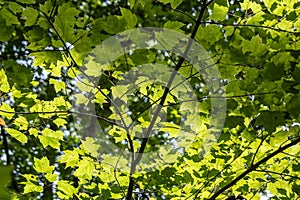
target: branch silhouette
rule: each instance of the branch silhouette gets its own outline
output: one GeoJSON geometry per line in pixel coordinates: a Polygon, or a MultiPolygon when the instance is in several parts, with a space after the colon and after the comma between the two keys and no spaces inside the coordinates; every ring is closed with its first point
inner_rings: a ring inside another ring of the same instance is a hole
{"type": "Polygon", "coordinates": [[[280,147],[267,156],[256,163],[252,165],[245,171],[241,174],[235,178],[229,183],[220,189],[211,196],[208,200],[214,200],[220,195],[228,189],[234,185],[239,181],[245,177],[245,176],[254,171],[261,165],[265,163],[269,160],[274,157],[278,154],[283,152],[285,150],[299,143],[300,141],[300,137],[299,137],[294,140],[290,142],[290,143],[280,147]]]}
{"type": "Polygon", "coordinates": [[[130,173],[130,177],[129,184],[126,197],[126,200],[131,200],[132,198],[133,191],[134,185],[134,180],[132,176],[136,169],[136,168],[140,161],[145,150],[148,140],[149,136],[150,136],[155,124],[157,119],[166,99],[173,81],[176,75],[176,73],[181,67],[185,60],[186,55],[187,55],[191,48],[192,42],[192,41],[195,37],[198,30],[202,22],[202,19],[204,14],[207,7],[212,1],[211,2],[207,2],[207,0],[204,0],[202,3],[201,9],[197,20],[194,28],[192,32],[191,37],[188,43],[183,55],[180,59],[170,77],[166,87],[161,98],[158,106],[151,121],[144,138],[143,137],[142,143],[137,156],[136,158],[133,162],[131,166],[130,173]]]}

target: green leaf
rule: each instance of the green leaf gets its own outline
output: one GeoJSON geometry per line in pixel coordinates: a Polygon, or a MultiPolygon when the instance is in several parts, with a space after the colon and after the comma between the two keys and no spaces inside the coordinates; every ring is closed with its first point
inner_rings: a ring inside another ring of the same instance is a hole
{"type": "Polygon", "coordinates": [[[281,126],[279,125],[284,125],[284,113],[279,111],[262,111],[258,117],[255,123],[255,125],[262,125],[265,127],[266,131],[270,132],[270,133],[275,131],[276,127],[281,126]]]}
{"type": "Polygon", "coordinates": [[[226,16],[229,9],[228,8],[228,7],[220,5],[216,3],[215,2],[213,6],[212,15],[209,17],[213,20],[218,21],[222,21],[226,19],[226,16]]]}
{"type": "Polygon", "coordinates": [[[171,4],[171,8],[174,9],[176,9],[182,2],[182,0],[158,0],[161,2],[165,4],[171,3],[169,4],[171,4]]]}
{"type": "Polygon", "coordinates": [[[242,133],[242,137],[248,141],[254,141],[257,137],[257,135],[255,131],[245,129],[242,133]]]}
{"type": "Polygon", "coordinates": [[[293,134],[287,131],[281,131],[279,132],[278,132],[273,135],[272,136],[270,139],[270,144],[273,146],[281,146],[282,143],[287,141],[289,136],[290,136],[293,134]]]}
{"type": "Polygon", "coordinates": [[[30,29],[32,30],[27,31],[24,35],[25,39],[29,41],[30,44],[29,44],[27,48],[33,50],[39,50],[46,47],[46,46],[50,44],[50,39],[44,31],[40,26],[35,26],[30,29]]]}
{"type": "Polygon", "coordinates": [[[117,143],[127,138],[127,135],[125,130],[114,126],[113,128],[109,130],[108,134],[114,137],[116,143],[117,143]]]}
{"type": "Polygon", "coordinates": [[[38,176],[37,175],[29,174],[23,174],[22,176],[28,181],[26,182],[31,182],[29,181],[33,182],[37,182],[38,180],[38,176]]]}
{"type": "MultiPolygon", "coordinates": [[[[53,7],[52,2],[48,0],[43,4],[40,4],[40,10],[42,11],[49,16],[53,7]]],[[[25,1],[27,0],[22,0],[25,1]]]]}
{"type": "MultiPolygon", "coordinates": [[[[155,60],[155,53],[152,51],[148,49],[137,49],[139,50],[135,50],[131,56],[130,54],[130,57],[134,63],[138,65],[152,62],[155,60]]],[[[123,74],[124,73],[120,74],[123,75],[123,74]]]]}
{"type": "Polygon", "coordinates": [[[224,126],[230,128],[236,128],[238,126],[244,126],[244,117],[240,116],[230,116],[226,117],[226,120],[224,126]]]}
{"type": "Polygon", "coordinates": [[[45,176],[45,177],[49,182],[53,182],[57,180],[58,175],[57,174],[47,173],[45,176]]]}
{"type": "Polygon", "coordinates": [[[39,130],[38,130],[34,128],[30,128],[29,131],[29,132],[30,135],[34,135],[36,138],[38,136],[39,130]]]}
{"type": "Polygon", "coordinates": [[[93,138],[89,137],[87,137],[85,141],[83,140],[81,140],[82,145],[81,145],[83,150],[87,153],[92,155],[93,157],[97,158],[99,155],[98,150],[100,147],[100,145],[98,144],[96,144],[96,142],[93,138]]]}
{"type": "Polygon", "coordinates": [[[0,28],[1,26],[0,33],[0,40],[1,42],[5,42],[9,40],[14,31],[14,28],[11,26],[7,26],[6,23],[5,19],[0,15],[0,28]]]}
{"type": "Polygon", "coordinates": [[[10,26],[14,24],[19,24],[18,18],[14,15],[8,10],[4,7],[2,7],[2,9],[0,11],[0,16],[4,18],[3,19],[7,20],[6,21],[6,25],[9,26],[10,26]]]}
{"type": "Polygon", "coordinates": [[[124,8],[120,8],[122,15],[122,16],[126,21],[127,25],[126,28],[131,29],[129,28],[134,28],[137,22],[137,18],[135,14],[134,14],[129,10],[124,8]]]}
{"type": "MultiPolygon", "coordinates": [[[[95,99],[92,101],[95,103],[99,103],[102,108],[103,106],[104,105],[102,104],[107,103],[107,98],[97,89],[93,92],[95,92],[95,99]]],[[[102,92],[107,95],[109,94],[109,91],[105,89],[101,89],[102,92]]]]}
{"type": "Polygon", "coordinates": [[[87,69],[86,68],[85,73],[89,76],[95,77],[99,77],[101,74],[101,69],[100,64],[92,60],[89,61],[89,62],[84,65],[87,69]]]}
{"type": "Polygon", "coordinates": [[[180,132],[180,127],[178,125],[166,122],[162,124],[164,125],[162,126],[164,127],[160,128],[160,131],[168,132],[169,133],[171,138],[175,138],[177,137],[179,132],[180,132]]]}
{"type": "Polygon", "coordinates": [[[48,146],[50,146],[55,149],[60,149],[60,144],[59,140],[62,140],[63,138],[63,133],[60,131],[54,131],[50,129],[47,128],[42,131],[43,135],[38,135],[38,137],[44,148],[48,146]]]}
{"type": "Polygon", "coordinates": [[[10,128],[6,128],[5,130],[13,137],[17,140],[22,143],[27,143],[27,139],[26,135],[17,130],[10,128]]]}
{"type": "Polygon", "coordinates": [[[130,9],[132,9],[134,7],[136,0],[129,0],[128,3],[129,1],[130,9]]]}
{"type": "Polygon", "coordinates": [[[296,96],[295,94],[287,104],[286,107],[287,110],[292,116],[297,117],[299,116],[300,112],[300,94],[296,94],[296,96]]]}
{"type": "Polygon", "coordinates": [[[5,92],[3,93],[7,93],[10,89],[10,86],[7,80],[7,78],[4,70],[2,68],[0,71],[0,91],[5,92]]]}
{"type": "Polygon", "coordinates": [[[251,41],[245,40],[243,40],[243,48],[242,46],[243,53],[250,52],[255,56],[262,55],[268,50],[267,46],[266,45],[262,43],[262,38],[257,35],[257,36],[252,37],[251,41]]]}
{"type": "Polygon", "coordinates": [[[62,126],[63,127],[68,123],[65,119],[59,118],[56,119],[52,121],[58,126],[56,127],[61,127],[62,126]]]}
{"type": "Polygon", "coordinates": [[[17,1],[23,3],[28,4],[35,4],[36,2],[36,0],[19,0],[17,1]]]}
{"type": "Polygon", "coordinates": [[[36,23],[38,16],[38,12],[37,10],[30,7],[27,8],[27,10],[26,8],[22,14],[22,18],[26,20],[25,25],[26,26],[32,26],[36,23]]]}
{"type": "Polygon", "coordinates": [[[262,7],[261,9],[261,5],[255,2],[249,1],[250,0],[246,0],[242,3],[240,3],[242,9],[245,11],[249,9],[252,9],[253,13],[257,13],[257,12],[261,11],[262,7]]]}
{"type": "Polygon", "coordinates": [[[266,7],[270,10],[270,9],[276,1],[277,0],[265,0],[264,3],[266,7]]]}
{"type": "Polygon", "coordinates": [[[25,185],[24,190],[24,194],[30,193],[33,192],[41,192],[43,191],[43,187],[35,184],[31,182],[26,182],[24,183],[25,185]]]}
{"type": "Polygon", "coordinates": [[[15,84],[19,86],[28,88],[30,86],[30,82],[31,82],[33,78],[33,74],[31,70],[29,69],[24,65],[22,65],[13,60],[10,59],[5,61],[4,64],[6,72],[6,75],[11,86],[15,84]]]}
{"type": "Polygon", "coordinates": [[[72,107],[71,103],[65,100],[65,97],[61,96],[59,97],[55,97],[53,101],[53,104],[57,107],[61,109],[66,110],[70,109],[72,107]]]}
{"type": "Polygon", "coordinates": [[[58,80],[52,79],[50,79],[49,83],[54,85],[55,90],[57,93],[64,90],[65,88],[66,90],[66,86],[64,82],[58,80]]]}
{"type": "Polygon", "coordinates": [[[174,10],[175,9],[182,3],[182,0],[172,0],[171,2],[171,6],[174,10]]]}
{"type": "Polygon", "coordinates": [[[64,155],[61,156],[58,160],[58,162],[65,163],[66,163],[66,168],[69,167],[73,167],[77,165],[79,161],[79,156],[77,152],[75,151],[66,150],[65,152],[64,150],[64,155]]]}
{"type": "Polygon", "coordinates": [[[75,194],[78,192],[78,188],[76,188],[69,183],[70,182],[65,180],[61,180],[58,182],[58,186],[57,189],[61,192],[58,192],[58,197],[61,199],[70,199],[75,194]]]}
{"type": "Polygon", "coordinates": [[[181,22],[177,21],[169,21],[164,24],[164,28],[166,28],[178,31],[179,30],[181,30],[179,29],[185,25],[185,24],[181,22]]]}
{"type": "Polygon", "coordinates": [[[28,122],[26,118],[21,116],[20,116],[14,120],[14,124],[18,126],[19,128],[19,130],[27,130],[28,126],[28,122]]]}
{"type": "Polygon", "coordinates": [[[14,2],[10,2],[9,5],[9,9],[15,14],[19,13],[23,11],[23,7],[20,5],[14,2]]]}
{"type": "Polygon", "coordinates": [[[74,34],[75,16],[76,16],[81,12],[74,7],[72,7],[70,2],[67,3],[62,4],[64,5],[58,7],[58,13],[55,17],[55,23],[54,25],[56,26],[57,30],[62,38],[65,42],[70,42],[70,43],[76,40],[75,33],[74,34]]]}
{"type": "Polygon", "coordinates": [[[74,96],[76,99],[76,104],[78,105],[83,104],[87,105],[89,103],[89,99],[84,96],[84,95],[80,93],[81,94],[75,94],[74,96]]]}
{"type": "Polygon", "coordinates": [[[199,41],[203,40],[207,42],[211,45],[215,44],[218,40],[220,40],[222,36],[222,32],[220,27],[216,25],[210,25],[212,26],[207,26],[201,27],[203,26],[199,27],[199,28],[197,32],[196,39],[199,41]],[[206,34],[209,33],[211,34],[206,34]]]}
{"type": "Polygon", "coordinates": [[[55,167],[54,166],[50,166],[50,163],[47,157],[44,157],[40,159],[34,158],[34,168],[37,172],[44,173],[52,173],[55,167]]]}
{"type": "Polygon", "coordinates": [[[12,181],[10,181],[12,177],[11,176],[12,170],[13,170],[11,166],[0,166],[0,178],[1,176],[0,183],[0,199],[10,199],[11,194],[10,193],[8,188],[7,187],[10,183],[12,181]]]}
{"type": "Polygon", "coordinates": [[[36,101],[36,105],[35,103],[30,109],[31,112],[40,112],[39,117],[46,118],[52,117],[52,116],[56,115],[55,112],[59,108],[55,107],[57,106],[55,105],[60,106],[54,102],[56,101],[45,101],[39,102],[41,101],[36,101]],[[44,114],[45,111],[45,113],[49,112],[48,114],[44,114]]]}
{"type": "Polygon", "coordinates": [[[101,28],[105,31],[110,34],[114,34],[119,33],[125,30],[127,23],[125,19],[126,18],[120,18],[116,16],[110,16],[112,15],[108,16],[106,20],[101,22],[101,28]]]}
{"type": "Polygon", "coordinates": [[[75,170],[74,175],[75,176],[76,176],[80,179],[85,179],[89,180],[92,179],[92,175],[94,170],[94,161],[90,158],[85,157],[81,160],[80,160],[77,166],[78,166],[78,169],[75,170]]]}

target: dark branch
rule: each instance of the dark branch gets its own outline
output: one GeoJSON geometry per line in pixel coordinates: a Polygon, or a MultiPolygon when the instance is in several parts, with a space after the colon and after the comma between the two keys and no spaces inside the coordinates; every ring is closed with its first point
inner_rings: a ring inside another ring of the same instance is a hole
{"type": "Polygon", "coordinates": [[[228,189],[234,185],[240,180],[244,178],[245,176],[254,171],[261,165],[265,163],[272,158],[278,154],[283,152],[285,150],[299,143],[300,141],[300,137],[292,141],[288,144],[284,146],[282,146],[275,151],[259,161],[255,164],[251,166],[245,171],[234,179],[229,183],[216,192],[213,196],[209,198],[209,200],[213,200],[215,199],[224,192],[228,189]]]}
{"type": "Polygon", "coordinates": [[[147,144],[149,136],[150,136],[160,112],[163,107],[165,101],[170,90],[170,88],[178,70],[180,69],[185,60],[186,55],[187,55],[191,48],[191,46],[198,30],[201,24],[203,16],[208,5],[207,0],[204,0],[202,4],[200,12],[194,28],[192,32],[190,40],[188,42],[187,46],[183,55],[180,59],[175,68],[175,69],[171,75],[168,82],[160,101],[158,106],[151,121],[141,145],[138,156],[136,158],[132,164],[130,174],[131,172],[130,180],[129,184],[126,198],[127,200],[131,200],[132,198],[133,191],[134,185],[134,181],[132,175],[135,172],[136,168],[140,161],[147,144]]]}

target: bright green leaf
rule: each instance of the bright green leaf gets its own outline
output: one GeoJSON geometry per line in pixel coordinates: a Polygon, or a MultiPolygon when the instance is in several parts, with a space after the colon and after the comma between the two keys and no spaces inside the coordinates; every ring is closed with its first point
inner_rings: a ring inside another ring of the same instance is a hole
{"type": "Polygon", "coordinates": [[[28,122],[26,118],[21,116],[20,116],[14,120],[14,124],[18,126],[19,128],[19,130],[27,130],[28,126],[28,122]]]}
{"type": "Polygon", "coordinates": [[[45,176],[45,177],[49,182],[53,182],[57,180],[58,175],[57,174],[47,173],[45,176]]]}
{"type": "Polygon", "coordinates": [[[34,168],[37,172],[44,173],[52,173],[55,167],[54,166],[50,166],[50,163],[47,157],[44,157],[40,159],[34,158],[34,168]]]}
{"type": "Polygon", "coordinates": [[[65,163],[66,163],[66,168],[69,167],[73,167],[77,165],[79,161],[79,156],[77,152],[75,151],[66,150],[65,152],[64,150],[64,155],[61,156],[58,160],[58,162],[65,163]]]}
{"type": "Polygon", "coordinates": [[[100,145],[98,144],[96,144],[96,142],[93,138],[89,137],[87,137],[85,141],[83,140],[81,140],[82,145],[82,149],[86,152],[90,154],[94,157],[96,158],[99,155],[98,150],[100,147],[100,145]]]}
{"type": "Polygon", "coordinates": [[[85,157],[83,159],[79,161],[78,166],[74,173],[74,176],[76,176],[80,179],[85,179],[89,180],[93,177],[92,176],[94,169],[94,163],[92,159],[85,157]]]}
{"type": "Polygon", "coordinates": [[[222,6],[216,3],[215,2],[213,6],[212,15],[209,17],[213,20],[218,21],[222,21],[226,19],[226,16],[228,11],[228,7],[222,6]]]}
{"type": "Polygon", "coordinates": [[[34,192],[41,192],[43,191],[43,187],[35,184],[31,182],[27,182],[23,184],[25,184],[24,190],[24,194],[34,192]]]}
{"type": "Polygon", "coordinates": [[[19,142],[23,143],[27,143],[27,136],[19,131],[11,128],[6,128],[5,130],[13,137],[19,141],[19,142]]]}
{"type": "Polygon", "coordinates": [[[61,199],[69,199],[73,197],[73,194],[76,194],[78,192],[78,188],[76,188],[69,183],[69,181],[61,180],[58,183],[58,190],[61,192],[58,192],[58,197],[61,199]]]}

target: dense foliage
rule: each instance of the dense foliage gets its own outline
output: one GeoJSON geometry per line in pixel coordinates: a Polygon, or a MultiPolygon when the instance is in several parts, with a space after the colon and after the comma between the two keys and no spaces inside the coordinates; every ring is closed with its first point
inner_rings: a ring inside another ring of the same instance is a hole
{"type": "Polygon", "coordinates": [[[0,0],[0,94],[1,136],[0,199],[55,199],[233,199],[240,195],[247,199],[260,199],[263,195],[273,199],[300,199],[300,116],[300,3],[296,0],[230,0],[193,1],[171,0],[128,0],[108,1],[88,0],[84,1],[28,0],[6,1],[0,0]]]}

